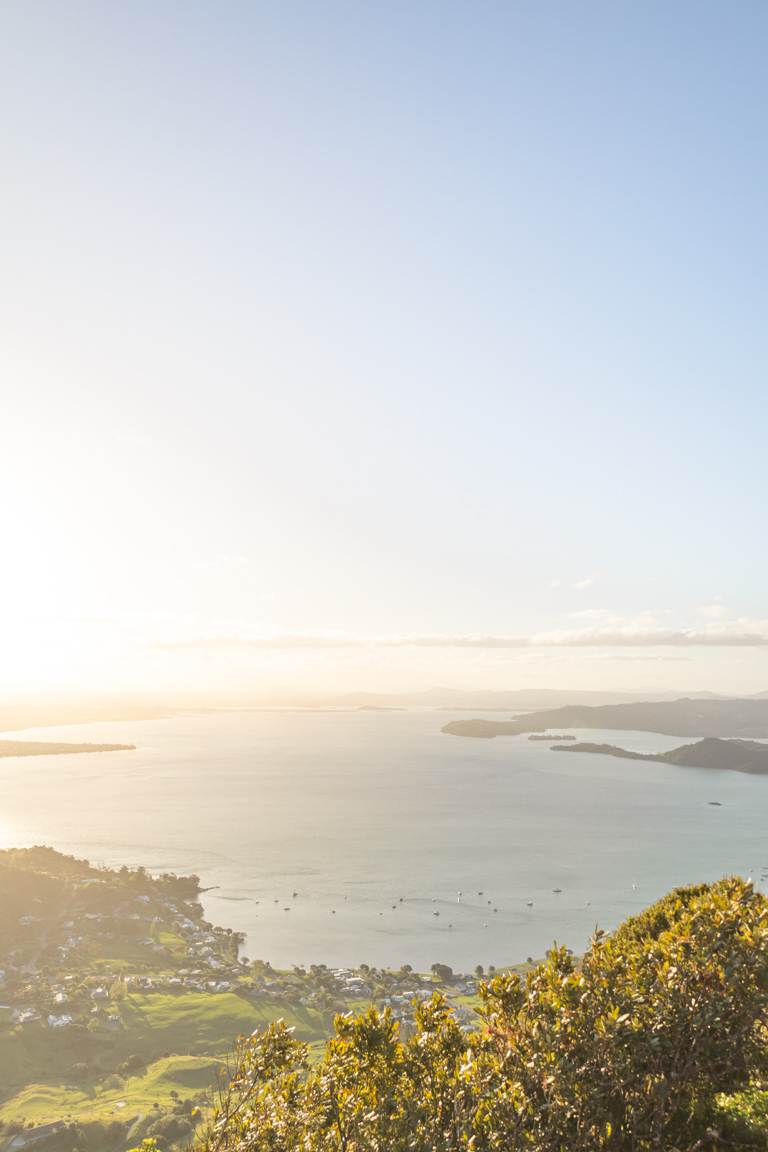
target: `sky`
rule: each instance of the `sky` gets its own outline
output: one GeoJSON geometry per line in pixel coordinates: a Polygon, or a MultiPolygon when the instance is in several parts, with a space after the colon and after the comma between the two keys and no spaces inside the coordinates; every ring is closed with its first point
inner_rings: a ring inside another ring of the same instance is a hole
{"type": "Polygon", "coordinates": [[[768,9],[763,3],[655,2],[314,2],[6,0],[0,11],[0,493],[0,690],[5,696],[49,690],[268,694],[432,687],[768,690],[765,522],[768,160],[766,146],[768,9]]]}

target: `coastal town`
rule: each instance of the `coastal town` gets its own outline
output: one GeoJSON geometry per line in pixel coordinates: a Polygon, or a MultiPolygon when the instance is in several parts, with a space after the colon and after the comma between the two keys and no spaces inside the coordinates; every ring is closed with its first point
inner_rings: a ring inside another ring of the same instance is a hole
{"type": "Polygon", "coordinates": [[[165,1129],[187,1137],[205,1109],[219,1069],[239,1034],[248,1035],[279,1019],[288,1021],[316,1059],[321,1055],[336,1015],[373,1006],[390,1011],[405,1037],[412,1028],[414,1004],[440,992],[449,1000],[459,1025],[468,1031],[476,1021],[477,989],[483,970],[465,976],[436,961],[429,973],[414,972],[408,964],[394,970],[313,965],[282,970],[242,955],[244,937],[229,929],[215,926],[204,918],[198,877],[152,876],[142,868],[109,870],[41,847],[0,852],[0,1151],[13,1152],[51,1139],[56,1152],[84,1143],[80,1128],[85,1121],[121,1127],[113,1146],[129,1148],[138,1135],[150,1134],[162,1148],[165,1129]],[[34,1053],[37,1083],[30,1085],[26,1069],[34,1053]]]}
{"type": "MultiPolygon", "coordinates": [[[[32,849],[27,856],[15,854],[28,863],[65,864],[67,875],[60,877],[60,906],[39,912],[23,911],[0,937],[0,1026],[39,1023],[56,1030],[84,1023],[116,1029],[123,1027],[120,1005],[131,992],[239,994],[290,1000],[325,1013],[344,1010],[362,1000],[391,1009],[395,1017],[409,1016],[413,1000],[431,996],[438,985],[453,998],[473,997],[482,970],[472,976],[454,975],[448,966],[436,963],[429,974],[417,974],[407,965],[395,971],[367,967],[330,969],[323,964],[283,971],[275,969],[267,962],[240,957],[243,937],[233,930],[214,926],[203,918],[197,877],[152,877],[141,869],[115,871],[94,868],[43,849],[32,849]]],[[[15,870],[26,879],[51,875],[31,868],[15,870]]],[[[41,896],[32,896],[32,908],[41,903],[41,896]]]]}

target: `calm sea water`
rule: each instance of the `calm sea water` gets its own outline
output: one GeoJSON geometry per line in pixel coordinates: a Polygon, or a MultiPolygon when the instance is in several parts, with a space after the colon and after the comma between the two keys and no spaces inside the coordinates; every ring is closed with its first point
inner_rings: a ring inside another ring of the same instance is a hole
{"type": "MultiPolygon", "coordinates": [[[[0,847],[45,843],[107,865],[143,864],[152,870],[195,871],[211,889],[203,900],[212,921],[247,932],[245,954],[281,966],[297,963],[411,965],[422,970],[437,960],[462,969],[540,956],[555,940],[581,950],[596,924],[608,930],[674,885],[735,872],[756,877],[768,866],[768,779],[592,756],[559,754],[522,736],[473,741],[441,734],[447,712],[321,713],[256,712],[39,729],[19,737],[136,743],[135,752],[0,760],[0,847]]],[[[640,750],[664,750],[681,740],[640,733],[591,733],[585,738],[617,742],[640,750]]]]}

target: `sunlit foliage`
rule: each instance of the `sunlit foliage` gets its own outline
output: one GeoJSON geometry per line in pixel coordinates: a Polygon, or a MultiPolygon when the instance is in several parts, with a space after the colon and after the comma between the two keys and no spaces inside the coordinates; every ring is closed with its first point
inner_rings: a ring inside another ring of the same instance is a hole
{"type": "Polygon", "coordinates": [[[561,947],[525,976],[503,973],[482,986],[483,1005],[478,1030],[464,1033],[441,995],[415,1008],[414,1034],[404,1039],[388,1010],[338,1017],[322,1062],[310,1068],[307,1049],[281,1022],[241,1043],[199,1152],[556,1152],[688,1150],[707,1148],[717,1141],[717,1094],[745,1088],[761,1066],[768,999],[768,911],[765,899],[743,880],[727,879],[710,886],[677,890],[609,936],[597,935],[580,963],[561,947]]]}

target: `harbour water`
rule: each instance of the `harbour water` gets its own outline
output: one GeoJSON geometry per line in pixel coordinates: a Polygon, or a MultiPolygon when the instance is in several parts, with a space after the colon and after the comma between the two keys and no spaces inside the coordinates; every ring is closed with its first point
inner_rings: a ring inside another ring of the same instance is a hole
{"type": "MultiPolygon", "coordinates": [[[[449,712],[262,712],[180,716],[167,719],[44,728],[2,737],[136,744],[136,751],[0,760],[0,848],[44,843],[104,864],[197,873],[207,888],[203,901],[210,920],[248,934],[244,954],[282,966],[313,963],[427,967],[436,960],[462,970],[539,956],[556,940],[581,950],[596,924],[607,930],[675,885],[737,873],[757,877],[768,868],[768,778],[561,752],[522,736],[473,741],[441,734],[449,712]]],[[[584,737],[646,751],[673,748],[682,740],[645,733],[591,733],[584,737]]]]}

